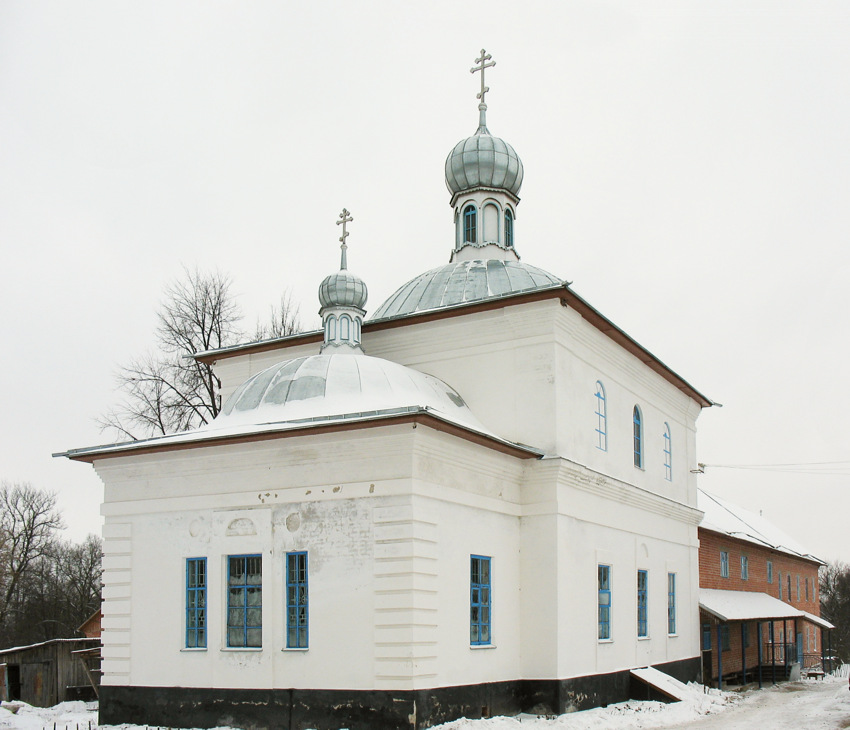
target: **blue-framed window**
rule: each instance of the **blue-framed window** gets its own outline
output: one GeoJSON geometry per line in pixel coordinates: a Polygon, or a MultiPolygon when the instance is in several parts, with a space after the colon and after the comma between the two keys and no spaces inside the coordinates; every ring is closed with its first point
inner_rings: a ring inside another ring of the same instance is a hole
{"type": "Polygon", "coordinates": [[[635,405],[633,411],[633,439],[634,461],[634,466],[638,468],[643,468],[644,461],[643,452],[643,433],[642,416],[639,407],[635,405]]]}
{"type": "Polygon", "coordinates": [[[326,342],[332,342],[336,340],[337,334],[337,320],[335,315],[330,315],[326,321],[325,325],[326,335],[326,342]]]}
{"type": "Polygon", "coordinates": [[[491,643],[491,557],[471,555],[470,588],[470,645],[487,645],[491,643]]]}
{"type": "Polygon", "coordinates": [[[796,577],[796,600],[799,602],[801,599],[800,578],[799,574],[796,577]]]}
{"type": "Polygon", "coordinates": [[[749,576],[748,567],[748,558],[746,555],[742,555],[740,559],[741,567],[741,580],[748,580],[749,576]]]}
{"type": "Polygon", "coordinates": [[[611,616],[612,602],[611,579],[611,567],[607,565],[598,565],[598,639],[603,640],[611,639],[611,616]]]}
{"type": "Polygon", "coordinates": [[[805,581],[805,599],[808,603],[810,600],[810,578],[806,576],[805,581]]]}
{"type": "Polygon", "coordinates": [[[767,567],[766,565],[767,573],[767,583],[772,585],[773,581],[773,565],[772,561],[767,561],[767,567]]]}
{"type": "Polygon", "coordinates": [[[647,600],[648,572],[645,570],[637,570],[637,630],[639,638],[648,636],[648,622],[647,617],[648,611],[647,600]]]}
{"type": "Polygon", "coordinates": [[[792,577],[789,572],[787,575],[787,600],[790,601],[792,600],[792,577]]]}
{"type": "Polygon", "coordinates": [[[665,478],[668,481],[672,481],[672,445],[671,432],[669,424],[665,422],[664,424],[663,443],[665,478]]]}
{"type": "Polygon", "coordinates": [[[595,394],[597,423],[596,427],[597,439],[597,448],[607,452],[607,401],[605,389],[601,381],[597,380],[595,394]]]}
{"type": "Polygon", "coordinates": [[[710,651],[712,647],[712,639],[711,624],[705,622],[702,626],[702,651],[710,651]]]}
{"type": "Polygon", "coordinates": [[[672,573],[668,573],[668,634],[672,635],[676,633],[676,574],[671,572],[672,573]]]}
{"type": "Polygon", "coordinates": [[[286,553],[287,624],[287,635],[286,644],[287,648],[308,648],[309,613],[308,576],[308,557],[306,551],[286,553]]]}
{"type": "Polygon", "coordinates": [[[721,625],[721,651],[723,652],[730,651],[730,631],[729,624],[725,623],[721,625]]]}
{"type": "Polygon", "coordinates": [[[227,647],[262,647],[262,555],[240,555],[228,557],[227,647]]]}
{"type": "Polygon", "coordinates": [[[513,238],[513,216],[510,209],[506,209],[504,217],[504,222],[505,244],[508,247],[513,247],[514,243],[513,238]]]}
{"type": "Polygon", "coordinates": [[[729,578],[729,553],[726,551],[720,551],[720,573],[721,577],[725,578],[729,578]]]}
{"type": "Polygon", "coordinates": [[[351,337],[351,319],[348,315],[344,314],[339,317],[340,336],[340,340],[346,342],[350,341],[351,337]]]}
{"type": "Polygon", "coordinates": [[[464,243],[477,243],[477,212],[474,205],[468,205],[464,210],[463,214],[464,234],[463,239],[464,243]]]}
{"type": "Polygon", "coordinates": [[[207,584],[206,558],[188,558],[186,562],[186,626],[185,647],[190,648],[205,648],[207,644],[206,598],[207,584]]]}
{"type": "Polygon", "coordinates": [[[781,572],[778,572],[778,596],[780,600],[783,598],[783,591],[782,576],[781,572]]]}

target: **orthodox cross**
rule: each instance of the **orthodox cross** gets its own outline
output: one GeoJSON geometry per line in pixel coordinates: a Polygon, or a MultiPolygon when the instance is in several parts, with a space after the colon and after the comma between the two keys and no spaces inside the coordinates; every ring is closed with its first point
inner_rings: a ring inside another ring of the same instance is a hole
{"type": "Polygon", "coordinates": [[[347,259],[346,255],[347,245],[345,241],[349,234],[346,229],[346,224],[354,221],[347,209],[343,208],[343,209],[339,216],[340,220],[335,221],[337,225],[342,225],[342,236],[338,239],[341,243],[341,270],[347,270],[347,259]]]}
{"type": "Polygon", "coordinates": [[[481,91],[475,96],[483,104],[485,104],[485,94],[489,91],[489,87],[485,87],[485,76],[484,72],[486,68],[496,66],[495,62],[491,62],[491,55],[486,53],[487,52],[482,48],[480,58],[476,59],[475,63],[479,65],[470,69],[470,73],[481,72],[481,91]]]}

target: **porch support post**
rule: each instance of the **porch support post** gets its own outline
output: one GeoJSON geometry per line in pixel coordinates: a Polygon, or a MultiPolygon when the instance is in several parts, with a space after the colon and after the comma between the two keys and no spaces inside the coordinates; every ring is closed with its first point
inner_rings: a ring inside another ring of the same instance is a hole
{"type": "Polygon", "coordinates": [[[769,623],[770,633],[771,659],[771,666],[772,684],[776,685],[775,674],[775,668],[776,664],[775,659],[775,625],[773,620],[771,619],[769,623]]]}
{"type": "Polygon", "coordinates": [[[757,621],[757,639],[758,645],[757,649],[758,665],[758,684],[760,690],[763,686],[762,674],[763,654],[763,649],[762,638],[763,634],[762,629],[762,621],[757,621]]]}
{"type": "Polygon", "coordinates": [[[783,647],[784,665],[785,672],[784,677],[787,681],[789,674],[789,653],[788,648],[789,644],[787,635],[788,631],[788,626],[787,619],[783,617],[783,631],[784,643],[783,647]]]}
{"type": "Polygon", "coordinates": [[[741,621],[741,648],[742,670],[742,685],[746,685],[746,647],[745,643],[746,629],[746,621],[741,621]]]}
{"type": "Polygon", "coordinates": [[[723,675],[722,666],[722,625],[719,621],[717,624],[717,650],[718,672],[718,689],[722,689],[722,673],[723,675]]]}

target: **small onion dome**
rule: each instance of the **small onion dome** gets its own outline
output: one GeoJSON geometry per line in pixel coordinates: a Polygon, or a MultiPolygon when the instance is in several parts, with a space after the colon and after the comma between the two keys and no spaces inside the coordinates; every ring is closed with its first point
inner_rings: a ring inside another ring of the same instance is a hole
{"type": "Polygon", "coordinates": [[[352,307],[364,310],[368,294],[364,281],[354,274],[346,270],[341,270],[323,279],[318,292],[321,308],[336,307],[352,307]]]}
{"type": "Polygon", "coordinates": [[[564,281],[541,269],[519,261],[485,260],[475,260],[454,262],[421,274],[404,285],[388,298],[373,314],[371,320],[407,315],[415,312],[433,310],[496,297],[507,296],[524,292],[564,285],[564,281]]]}
{"type": "Polygon", "coordinates": [[[523,181],[523,166],[519,157],[511,145],[499,138],[491,135],[485,128],[480,127],[476,134],[457,143],[447,158],[445,164],[446,184],[452,195],[480,187],[502,189],[517,197],[523,181]]]}

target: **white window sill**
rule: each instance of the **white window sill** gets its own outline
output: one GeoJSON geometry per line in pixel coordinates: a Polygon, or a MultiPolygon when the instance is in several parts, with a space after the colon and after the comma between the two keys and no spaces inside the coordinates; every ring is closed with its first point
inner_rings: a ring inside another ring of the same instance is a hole
{"type": "Polygon", "coordinates": [[[674,634],[668,634],[668,638],[678,638],[679,635],[676,633],[672,633],[674,634]]]}
{"type": "Polygon", "coordinates": [[[497,645],[493,644],[482,644],[478,645],[471,645],[468,647],[472,650],[482,650],[495,649],[497,645]]]}
{"type": "Polygon", "coordinates": [[[638,636],[637,639],[639,641],[646,641],[651,640],[651,637],[649,636],[638,636]]]}
{"type": "Polygon", "coordinates": [[[601,644],[611,644],[613,643],[613,639],[608,638],[610,639],[598,639],[598,643],[601,644]]]}
{"type": "Polygon", "coordinates": [[[260,647],[221,647],[220,650],[222,652],[262,652],[264,648],[260,647]]]}
{"type": "Polygon", "coordinates": [[[185,647],[179,650],[182,652],[186,652],[190,653],[195,652],[206,652],[208,648],[204,647],[185,647]]]}
{"type": "Polygon", "coordinates": [[[280,651],[287,652],[308,652],[310,647],[283,647],[280,651]]]}

